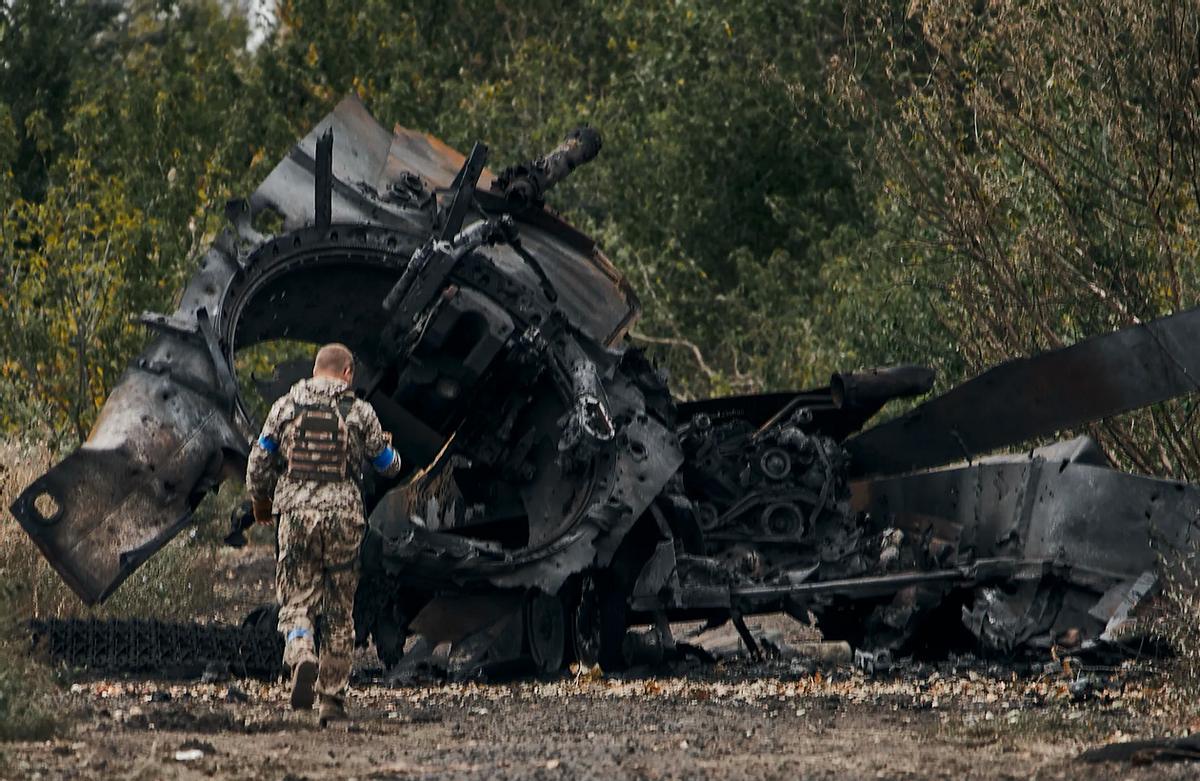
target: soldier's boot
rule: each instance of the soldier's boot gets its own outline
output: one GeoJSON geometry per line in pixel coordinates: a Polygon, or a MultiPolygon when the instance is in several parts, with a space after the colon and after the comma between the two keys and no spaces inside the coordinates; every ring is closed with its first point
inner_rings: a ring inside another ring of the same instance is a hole
{"type": "Polygon", "coordinates": [[[319,717],[319,726],[325,727],[332,722],[339,721],[345,721],[349,719],[343,700],[339,697],[332,696],[320,694],[319,717]]]}
{"type": "Polygon", "coordinates": [[[315,684],[318,674],[318,661],[310,656],[302,659],[294,665],[292,669],[290,702],[293,709],[304,710],[311,708],[314,702],[315,694],[315,684]]]}

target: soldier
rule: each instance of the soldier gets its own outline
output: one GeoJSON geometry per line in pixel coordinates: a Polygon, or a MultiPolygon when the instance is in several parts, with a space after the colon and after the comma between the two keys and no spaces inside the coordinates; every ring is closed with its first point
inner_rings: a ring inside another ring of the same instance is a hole
{"type": "Polygon", "coordinates": [[[320,696],[319,723],[347,718],[345,704],[353,644],[353,602],[358,579],[359,551],[365,528],[364,508],[358,484],[364,459],[369,458],[374,469],[386,478],[397,475],[401,463],[371,406],[350,392],[354,368],[353,354],[342,344],[328,344],[317,352],[312,379],[302,380],[274,404],[249,459],[246,482],[256,521],[267,523],[278,517],[277,599],[281,607],[277,626],[285,638],[284,662],[291,670],[291,707],[301,710],[312,707],[315,689],[320,696]],[[314,620],[319,613],[323,618],[319,661],[314,644],[314,620]]]}

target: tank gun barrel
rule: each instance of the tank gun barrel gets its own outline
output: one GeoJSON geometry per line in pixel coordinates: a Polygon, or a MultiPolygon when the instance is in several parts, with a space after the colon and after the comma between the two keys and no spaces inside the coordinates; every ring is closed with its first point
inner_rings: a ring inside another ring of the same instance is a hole
{"type": "Polygon", "coordinates": [[[595,129],[584,125],[571,131],[557,147],[543,157],[507,168],[496,179],[493,189],[501,194],[509,203],[518,208],[536,207],[542,204],[545,194],[565,178],[576,168],[593,160],[602,148],[601,134],[595,129]]]}

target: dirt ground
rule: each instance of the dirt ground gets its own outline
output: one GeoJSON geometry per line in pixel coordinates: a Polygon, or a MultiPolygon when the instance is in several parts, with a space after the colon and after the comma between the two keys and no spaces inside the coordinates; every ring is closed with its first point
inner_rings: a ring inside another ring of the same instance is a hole
{"type": "MultiPolygon", "coordinates": [[[[1200,764],[1089,765],[1074,759],[1082,750],[1105,742],[1195,729],[1198,725],[1175,725],[1157,703],[1169,692],[1161,677],[1138,668],[1090,671],[1090,687],[1073,686],[1082,672],[1054,666],[1036,675],[941,669],[871,679],[849,668],[820,670],[796,664],[694,666],[669,675],[609,677],[567,674],[553,679],[490,684],[432,684],[394,689],[360,675],[351,696],[352,724],[319,730],[313,713],[289,712],[284,686],[250,681],[212,683],[94,680],[76,682],[64,698],[64,734],[49,742],[0,744],[0,778],[109,778],[386,779],[390,778],[641,779],[1071,779],[1075,778],[1190,779],[1200,775],[1200,764]]],[[[270,563],[254,552],[227,556],[230,603],[240,608],[269,587],[270,563]]]]}

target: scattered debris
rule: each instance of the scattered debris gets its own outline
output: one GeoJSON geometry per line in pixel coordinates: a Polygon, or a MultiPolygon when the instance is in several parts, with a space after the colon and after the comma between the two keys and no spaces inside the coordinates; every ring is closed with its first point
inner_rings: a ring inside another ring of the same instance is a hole
{"type": "Polygon", "coordinates": [[[1144,765],[1159,762],[1188,761],[1200,761],[1200,734],[1186,737],[1142,740],[1114,743],[1089,750],[1080,755],[1079,759],[1086,762],[1129,762],[1136,765],[1144,765]]]}
{"type": "Polygon", "coordinates": [[[245,703],[249,701],[249,695],[236,685],[230,685],[226,691],[224,701],[232,703],[245,703]]]}
{"type": "Polygon", "coordinates": [[[1068,684],[1068,690],[1073,701],[1077,702],[1081,702],[1091,698],[1091,697],[1100,686],[1099,679],[1089,675],[1081,675],[1068,684]]]}
{"type": "Polygon", "coordinates": [[[191,750],[196,750],[208,755],[214,755],[218,753],[215,747],[210,743],[206,741],[202,741],[195,739],[190,739],[185,741],[180,745],[179,749],[184,751],[191,750]]]}
{"type": "Polygon", "coordinates": [[[860,649],[854,649],[854,664],[868,675],[874,675],[878,673],[885,673],[891,670],[893,666],[893,660],[891,652],[885,648],[874,651],[867,651],[860,649]]]}

